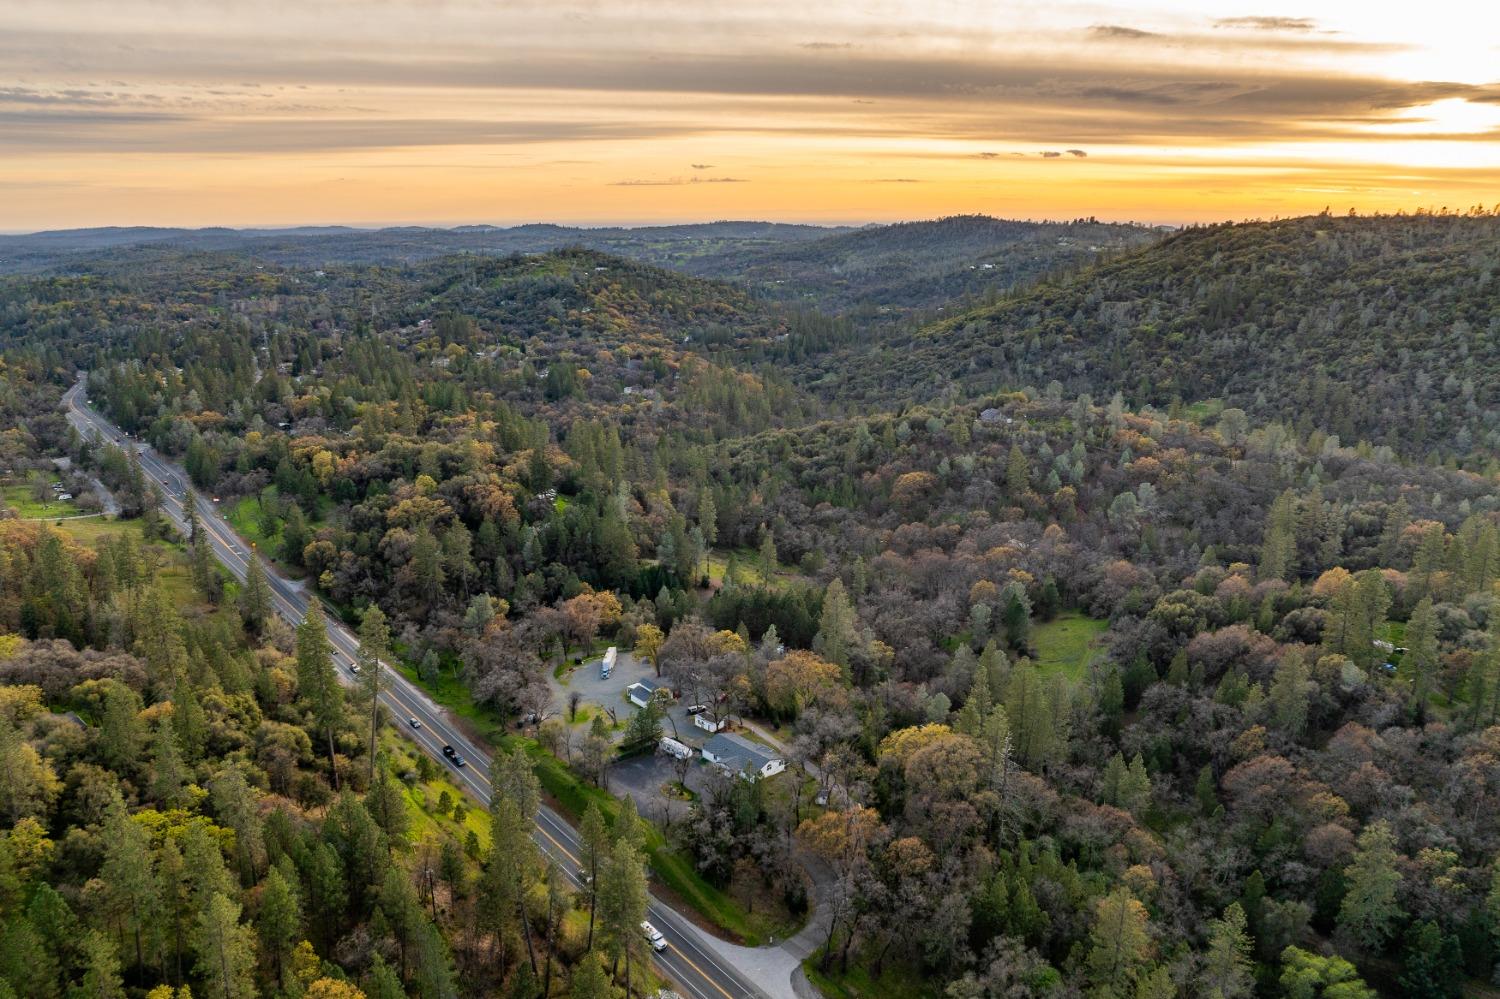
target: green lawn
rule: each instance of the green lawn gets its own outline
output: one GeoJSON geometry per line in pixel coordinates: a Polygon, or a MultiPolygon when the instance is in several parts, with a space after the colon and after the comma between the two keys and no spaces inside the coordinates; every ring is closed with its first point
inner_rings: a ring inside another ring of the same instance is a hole
{"type": "Polygon", "coordinates": [[[33,496],[32,486],[26,483],[17,483],[0,487],[0,497],[5,505],[16,510],[19,517],[29,519],[75,516],[83,512],[71,501],[61,501],[50,499],[38,502],[33,496]]]}
{"type": "MultiPolygon", "coordinates": [[[[264,553],[270,555],[276,551],[280,541],[279,522],[277,531],[268,535],[261,530],[260,501],[257,497],[251,496],[242,498],[230,505],[225,511],[229,523],[242,538],[253,543],[264,553]]],[[[262,493],[268,503],[276,497],[276,486],[268,486],[262,493]]]]}
{"type": "Polygon", "coordinates": [[[1059,672],[1076,682],[1084,678],[1088,667],[1101,650],[1095,643],[1109,623],[1105,620],[1094,619],[1075,611],[1061,613],[1051,621],[1036,624],[1033,628],[1033,641],[1038,653],[1036,663],[1043,673],[1059,672]]]}

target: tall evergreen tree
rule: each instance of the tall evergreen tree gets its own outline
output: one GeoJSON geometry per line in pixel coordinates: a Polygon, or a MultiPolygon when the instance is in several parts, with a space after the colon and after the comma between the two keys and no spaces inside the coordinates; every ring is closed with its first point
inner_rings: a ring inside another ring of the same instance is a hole
{"type": "Polygon", "coordinates": [[[317,727],[325,734],[332,782],[336,790],[339,785],[334,736],[343,719],[343,693],[337,678],[321,603],[315,598],[296,631],[296,666],[299,692],[308,705],[317,727]]]}
{"type": "Polygon", "coordinates": [[[368,779],[373,784],[376,764],[380,693],[383,689],[384,660],[390,656],[390,635],[385,615],[378,606],[371,604],[365,611],[360,624],[357,658],[360,667],[359,682],[362,696],[368,701],[369,722],[368,779]]]}
{"type": "Polygon", "coordinates": [[[1367,825],[1359,837],[1352,861],[1344,870],[1347,886],[1338,917],[1339,926],[1351,935],[1359,945],[1377,951],[1387,940],[1402,912],[1397,896],[1401,878],[1393,833],[1389,825],[1382,820],[1367,825]]]}

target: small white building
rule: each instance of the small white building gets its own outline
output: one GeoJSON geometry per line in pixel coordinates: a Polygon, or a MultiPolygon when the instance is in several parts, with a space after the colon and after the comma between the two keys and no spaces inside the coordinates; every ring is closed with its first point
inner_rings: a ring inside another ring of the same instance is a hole
{"type": "Polygon", "coordinates": [[[630,685],[626,689],[626,694],[631,703],[640,708],[644,708],[653,700],[666,702],[672,700],[673,696],[669,687],[661,681],[651,677],[647,677],[630,685]]]}
{"type": "Polygon", "coordinates": [[[695,726],[710,733],[718,733],[728,726],[728,719],[715,720],[708,715],[707,712],[701,712],[693,716],[695,726]]]}
{"type": "Polygon", "coordinates": [[[715,734],[701,749],[703,758],[727,774],[732,773],[748,780],[768,778],[784,771],[786,767],[785,761],[769,748],[732,733],[715,734]]]}

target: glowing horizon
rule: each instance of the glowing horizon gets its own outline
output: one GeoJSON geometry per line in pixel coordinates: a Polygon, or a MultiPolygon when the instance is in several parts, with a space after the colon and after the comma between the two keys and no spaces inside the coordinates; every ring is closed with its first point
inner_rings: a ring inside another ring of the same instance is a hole
{"type": "Polygon", "coordinates": [[[1149,7],[1096,3],[978,5],[953,1],[830,0],[815,11],[781,0],[741,6],[680,0],[492,4],[481,0],[317,0],[199,7],[166,0],[12,0],[0,14],[0,232],[105,225],[655,224],[729,218],[826,223],[877,222],[971,213],[1024,218],[1096,218],[1162,224],[1334,212],[1466,208],[1500,202],[1500,12],[1444,0],[1415,13],[1325,0],[1285,16],[1223,0],[1164,0],[1149,7]]]}

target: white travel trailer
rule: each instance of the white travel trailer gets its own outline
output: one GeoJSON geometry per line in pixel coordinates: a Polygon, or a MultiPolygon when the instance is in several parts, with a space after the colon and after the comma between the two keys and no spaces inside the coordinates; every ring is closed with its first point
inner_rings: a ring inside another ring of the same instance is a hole
{"type": "Polygon", "coordinates": [[[600,673],[601,679],[607,679],[611,676],[616,664],[617,658],[617,647],[609,647],[606,651],[601,661],[600,673]]]}
{"type": "Polygon", "coordinates": [[[669,737],[664,737],[658,742],[660,751],[679,760],[689,759],[693,754],[693,750],[690,746],[669,737]]]}

